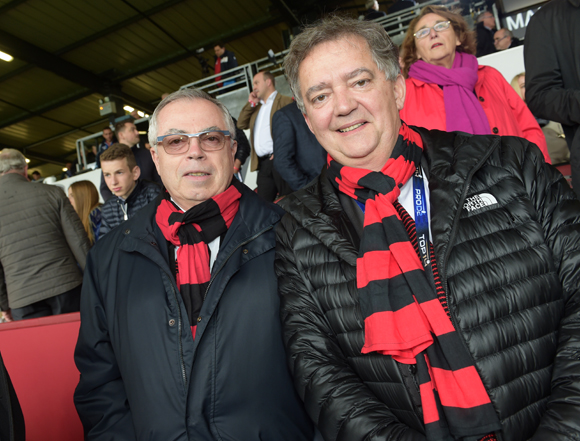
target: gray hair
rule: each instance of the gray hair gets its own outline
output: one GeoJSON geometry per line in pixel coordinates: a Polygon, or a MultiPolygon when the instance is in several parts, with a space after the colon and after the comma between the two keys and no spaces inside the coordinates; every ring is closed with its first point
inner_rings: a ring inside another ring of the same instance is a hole
{"type": "Polygon", "coordinates": [[[301,34],[294,38],[290,46],[289,51],[284,61],[284,69],[297,104],[301,111],[306,114],[301,93],[299,79],[299,66],[315,47],[323,43],[334,41],[351,36],[358,36],[365,40],[373,59],[379,70],[385,73],[387,80],[392,81],[396,79],[400,72],[398,47],[392,42],[384,28],[375,22],[363,21],[334,15],[323,19],[316,23],[306,26],[301,34]]]}
{"type": "Polygon", "coordinates": [[[486,14],[491,14],[493,18],[493,14],[491,11],[485,10],[478,15],[476,19],[477,23],[482,22],[484,19],[486,14]]]}
{"type": "Polygon", "coordinates": [[[4,174],[12,170],[18,171],[23,173],[26,167],[26,160],[23,154],[19,150],[8,148],[4,148],[0,153],[0,174],[4,174]]]}
{"type": "Polygon", "coordinates": [[[158,123],[158,116],[161,110],[169,104],[182,99],[193,101],[200,99],[206,100],[216,105],[221,112],[223,116],[226,128],[230,133],[230,138],[232,141],[232,148],[236,137],[236,127],[230,114],[226,106],[221,102],[213,98],[205,92],[198,89],[191,88],[189,89],[182,89],[170,94],[159,103],[150,119],[149,125],[148,136],[149,144],[157,151],[158,123]]]}

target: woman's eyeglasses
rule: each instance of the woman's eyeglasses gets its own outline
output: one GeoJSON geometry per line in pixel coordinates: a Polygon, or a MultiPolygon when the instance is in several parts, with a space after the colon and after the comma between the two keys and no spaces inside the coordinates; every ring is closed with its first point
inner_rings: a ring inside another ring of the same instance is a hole
{"type": "Polygon", "coordinates": [[[415,33],[414,32],[414,36],[418,39],[421,39],[429,35],[432,28],[435,32],[441,32],[447,30],[450,26],[450,21],[444,21],[446,22],[441,22],[437,23],[431,28],[432,27],[426,27],[422,28],[415,33]]]}

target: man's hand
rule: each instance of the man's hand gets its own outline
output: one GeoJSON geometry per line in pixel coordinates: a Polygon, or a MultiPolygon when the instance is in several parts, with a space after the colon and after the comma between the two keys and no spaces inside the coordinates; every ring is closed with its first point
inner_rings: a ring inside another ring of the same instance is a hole
{"type": "Polygon", "coordinates": [[[2,319],[6,322],[12,322],[13,320],[13,318],[10,310],[6,311],[2,311],[2,319]]]}
{"type": "Polygon", "coordinates": [[[258,104],[259,104],[260,101],[258,97],[256,92],[254,91],[252,91],[249,96],[249,100],[254,106],[258,104]]]}

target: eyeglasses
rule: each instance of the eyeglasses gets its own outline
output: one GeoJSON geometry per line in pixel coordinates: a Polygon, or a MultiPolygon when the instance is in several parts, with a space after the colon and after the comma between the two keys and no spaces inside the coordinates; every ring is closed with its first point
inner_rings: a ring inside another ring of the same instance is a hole
{"type": "Polygon", "coordinates": [[[450,26],[450,21],[444,21],[446,22],[441,22],[437,23],[431,28],[432,27],[426,27],[422,28],[415,33],[413,34],[417,39],[421,39],[429,35],[432,28],[435,32],[441,32],[447,30],[450,26]]]}
{"type": "Polygon", "coordinates": [[[190,146],[191,138],[199,138],[200,146],[203,151],[216,151],[220,150],[224,147],[226,138],[230,136],[230,131],[223,131],[213,130],[211,131],[205,131],[193,134],[175,134],[160,136],[157,139],[157,143],[161,144],[167,154],[172,155],[177,155],[183,153],[188,150],[190,146]]]}
{"type": "Polygon", "coordinates": [[[505,36],[504,36],[500,38],[494,38],[494,42],[496,43],[508,37],[506,34],[505,36]]]}

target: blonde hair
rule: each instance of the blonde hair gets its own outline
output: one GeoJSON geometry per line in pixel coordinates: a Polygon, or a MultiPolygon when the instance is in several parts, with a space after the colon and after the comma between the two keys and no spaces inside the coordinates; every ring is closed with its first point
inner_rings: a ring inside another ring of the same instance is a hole
{"type": "Polygon", "coordinates": [[[524,95],[523,97],[522,94],[521,88],[519,84],[519,79],[523,76],[525,76],[525,72],[523,72],[518,74],[512,79],[511,83],[510,83],[512,87],[520,97],[521,98],[525,101],[524,95]]]}
{"type": "Polygon", "coordinates": [[[91,244],[93,244],[95,239],[92,224],[91,226],[90,214],[95,208],[99,206],[99,195],[95,186],[92,182],[85,180],[81,181],[77,181],[70,185],[70,187],[75,203],[75,209],[80,219],[87,234],[91,244]]]}

